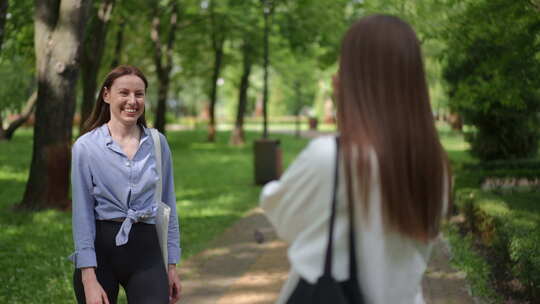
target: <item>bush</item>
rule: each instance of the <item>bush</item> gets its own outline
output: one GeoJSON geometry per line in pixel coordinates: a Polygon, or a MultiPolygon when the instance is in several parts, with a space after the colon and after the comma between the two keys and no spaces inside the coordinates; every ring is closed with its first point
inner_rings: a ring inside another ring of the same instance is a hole
{"type": "Polygon", "coordinates": [[[518,160],[492,161],[481,162],[475,163],[466,163],[462,165],[463,169],[472,170],[526,170],[536,170],[538,176],[540,176],[540,159],[520,159],[518,160]]]}
{"type": "Polygon", "coordinates": [[[540,83],[540,61],[537,56],[540,42],[536,35],[540,30],[540,15],[530,0],[481,0],[479,1],[462,1],[456,14],[450,17],[450,24],[444,35],[447,45],[443,74],[447,82],[451,108],[463,116],[465,123],[474,125],[474,130],[465,137],[471,143],[471,153],[482,160],[511,159],[533,157],[538,151],[538,132],[540,124],[537,114],[540,108],[540,92],[535,84],[540,83]]]}
{"type": "Polygon", "coordinates": [[[513,276],[506,280],[516,279],[522,287],[522,296],[532,299],[538,299],[540,295],[540,207],[537,203],[540,198],[540,193],[514,193],[510,195],[496,195],[474,189],[461,189],[456,194],[456,204],[465,216],[468,228],[480,242],[484,246],[489,250],[492,260],[492,267],[497,268],[499,273],[505,273],[513,276]]]}
{"type": "Polygon", "coordinates": [[[480,188],[487,178],[503,179],[515,179],[517,181],[521,179],[525,179],[532,183],[528,189],[532,190],[539,188],[540,176],[540,160],[536,159],[521,159],[517,160],[492,161],[469,163],[460,163],[453,166],[457,169],[454,173],[455,179],[455,189],[468,188],[480,188]]]}
{"type": "Polygon", "coordinates": [[[500,296],[497,295],[490,284],[493,278],[491,268],[483,258],[474,251],[473,246],[474,241],[472,235],[461,236],[456,227],[449,226],[445,228],[445,233],[451,246],[451,261],[452,265],[466,273],[467,279],[471,285],[473,295],[487,300],[491,302],[500,303],[501,301],[500,296]]]}

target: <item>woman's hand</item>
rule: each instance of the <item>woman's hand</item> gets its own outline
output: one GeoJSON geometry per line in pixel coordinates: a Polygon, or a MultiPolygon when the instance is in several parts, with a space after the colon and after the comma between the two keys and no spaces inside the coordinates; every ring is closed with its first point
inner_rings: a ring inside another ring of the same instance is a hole
{"type": "Polygon", "coordinates": [[[175,303],[180,299],[181,287],[180,280],[176,270],[176,265],[174,264],[169,264],[168,267],[169,290],[169,294],[170,304],[174,304],[175,303]]]}
{"type": "Polygon", "coordinates": [[[81,270],[82,274],[82,279],[86,301],[87,304],[109,304],[107,295],[97,280],[94,268],[84,268],[81,270]]]}

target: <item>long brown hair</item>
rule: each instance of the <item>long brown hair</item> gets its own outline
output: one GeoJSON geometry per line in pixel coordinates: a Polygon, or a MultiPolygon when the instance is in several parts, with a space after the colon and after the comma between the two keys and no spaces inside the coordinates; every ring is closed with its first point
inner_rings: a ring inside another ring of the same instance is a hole
{"type": "MultiPolygon", "coordinates": [[[[148,87],[148,81],[142,72],[136,67],[128,65],[120,65],[108,73],[101,87],[99,94],[95,103],[91,114],[84,124],[84,128],[81,135],[94,129],[106,123],[110,120],[110,105],[104,101],[103,96],[106,89],[110,90],[113,84],[116,79],[126,75],[134,75],[139,77],[145,84],[145,91],[148,87]]],[[[147,127],[144,112],[138,119],[137,124],[147,127]]]]}
{"type": "Polygon", "coordinates": [[[388,229],[420,241],[427,241],[437,236],[443,208],[443,198],[450,200],[450,169],[445,151],[440,144],[431,108],[420,46],[414,30],[405,22],[396,17],[384,15],[373,15],[361,19],[351,26],[342,42],[337,90],[338,110],[338,126],[344,153],[349,199],[354,200],[353,180],[363,195],[363,207],[369,211],[369,188],[372,183],[369,152],[372,148],[377,156],[381,190],[383,222],[388,229]]]}

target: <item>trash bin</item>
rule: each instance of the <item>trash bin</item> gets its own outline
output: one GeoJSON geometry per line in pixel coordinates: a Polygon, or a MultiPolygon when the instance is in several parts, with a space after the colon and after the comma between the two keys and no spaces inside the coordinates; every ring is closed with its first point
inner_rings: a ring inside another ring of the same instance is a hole
{"type": "Polygon", "coordinates": [[[310,117],[308,121],[309,125],[309,130],[311,130],[316,131],[318,126],[318,121],[317,117],[310,117]]]}
{"type": "Polygon", "coordinates": [[[255,180],[256,185],[263,185],[270,181],[279,179],[282,171],[282,152],[280,146],[280,141],[275,139],[263,139],[255,140],[254,147],[254,158],[255,180]]]}

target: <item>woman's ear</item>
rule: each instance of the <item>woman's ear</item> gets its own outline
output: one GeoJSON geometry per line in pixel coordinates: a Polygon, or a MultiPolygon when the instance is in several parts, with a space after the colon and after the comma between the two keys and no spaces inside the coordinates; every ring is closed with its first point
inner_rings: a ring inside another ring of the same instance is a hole
{"type": "Polygon", "coordinates": [[[109,104],[110,102],[109,100],[110,96],[110,92],[107,87],[104,87],[103,94],[102,99],[103,97],[104,102],[109,104]]]}

